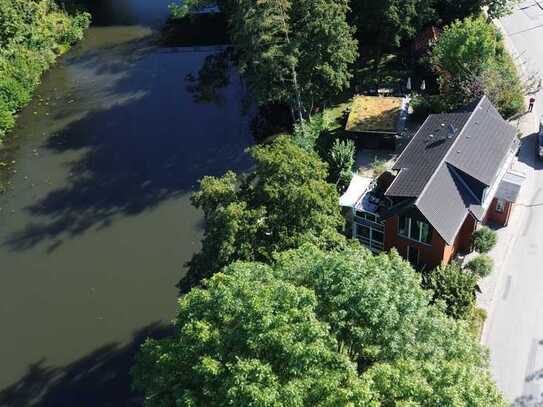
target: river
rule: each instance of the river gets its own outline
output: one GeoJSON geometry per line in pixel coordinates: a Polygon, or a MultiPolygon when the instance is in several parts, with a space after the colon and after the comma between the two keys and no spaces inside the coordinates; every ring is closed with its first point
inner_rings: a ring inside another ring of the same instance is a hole
{"type": "Polygon", "coordinates": [[[249,119],[242,106],[244,94],[239,77],[231,68],[226,86],[204,102],[189,88],[207,56],[220,52],[221,47],[169,47],[157,45],[157,31],[166,20],[169,0],[105,0],[91,2],[95,23],[84,38],[47,73],[32,103],[20,113],[13,138],[11,187],[0,198],[0,406],[140,406],[140,397],[130,394],[128,372],[135,350],[146,335],[163,335],[175,313],[177,283],[183,272],[183,265],[199,247],[203,224],[201,213],[190,206],[189,197],[201,176],[222,174],[226,169],[244,170],[249,164],[244,149],[250,144],[249,119]]]}

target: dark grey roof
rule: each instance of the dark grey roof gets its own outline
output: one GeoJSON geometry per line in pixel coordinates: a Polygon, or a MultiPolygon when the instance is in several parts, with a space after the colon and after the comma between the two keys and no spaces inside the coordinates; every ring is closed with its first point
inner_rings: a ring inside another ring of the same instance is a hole
{"type": "Polygon", "coordinates": [[[469,213],[481,220],[485,211],[481,202],[481,197],[473,192],[473,182],[480,184],[479,191],[493,183],[505,161],[515,142],[516,130],[502,118],[487,98],[483,96],[478,103],[458,112],[445,114],[431,115],[415,135],[393,167],[399,173],[384,195],[399,198],[416,198],[414,204],[422,213],[447,243],[452,244],[460,227],[469,213]]]}
{"type": "Polygon", "coordinates": [[[443,165],[437,171],[435,175],[430,182],[422,200],[415,204],[420,211],[444,239],[449,243],[453,242],[457,233],[464,221],[468,213],[466,206],[466,201],[469,197],[460,181],[451,171],[447,165],[443,165]]]}
{"type": "Polygon", "coordinates": [[[387,195],[399,197],[418,197],[434,173],[442,163],[443,159],[455,141],[455,137],[451,130],[455,130],[456,136],[470,118],[471,112],[430,115],[412,139],[393,166],[393,170],[400,170],[399,174],[387,191],[387,195]]]}
{"type": "Polygon", "coordinates": [[[446,161],[486,185],[491,185],[509,150],[516,134],[516,129],[504,121],[487,98],[485,96],[474,110],[471,118],[454,144],[454,148],[447,155],[446,161]]]}

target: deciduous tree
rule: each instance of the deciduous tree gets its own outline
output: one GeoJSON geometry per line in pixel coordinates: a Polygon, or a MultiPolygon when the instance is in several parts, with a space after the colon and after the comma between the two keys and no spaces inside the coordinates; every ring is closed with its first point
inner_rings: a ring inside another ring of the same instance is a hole
{"type": "MultiPolygon", "coordinates": [[[[353,37],[353,29],[347,24],[346,17],[349,9],[348,0],[241,0],[236,2],[224,1],[219,3],[228,18],[230,35],[234,47],[239,68],[244,75],[257,103],[283,102],[289,105],[296,120],[306,118],[319,105],[328,98],[338,93],[348,86],[351,78],[349,67],[357,58],[357,44],[353,37]]],[[[192,8],[204,7],[208,2],[195,0],[172,7],[173,12],[178,15],[184,15],[192,8]]]]}
{"type": "Polygon", "coordinates": [[[435,19],[435,11],[433,5],[433,0],[352,0],[351,4],[352,10],[352,20],[357,29],[361,43],[377,44],[376,67],[379,62],[384,51],[399,47],[402,40],[412,39],[423,26],[435,19]]]}
{"type": "Polygon", "coordinates": [[[467,332],[465,323],[448,318],[438,307],[430,305],[431,295],[420,287],[420,276],[395,253],[376,256],[354,243],[340,251],[327,252],[310,245],[276,255],[274,266],[251,263],[235,263],[207,281],[202,288],[194,289],[180,300],[174,337],[159,341],[150,340],[143,346],[133,373],[136,387],[145,392],[147,406],[185,405],[239,405],[272,406],[356,405],[363,406],[394,405],[447,406],[466,405],[483,406],[506,406],[489,374],[487,356],[475,338],[467,332]]]}
{"type": "Polygon", "coordinates": [[[458,108],[486,94],[503,116],[508,117],[520,111],[523,105],[523,88],[515,67],[504,47],[500,36],[492,24],[483,17],[477,17],[455,22],[446,28],[439,38],[432,51],[432,62],[439,78],[441,94],[450,108],[458,108]]]}
{"type": "Polygon", "coordinates": [[[475,293],[478,277],[472,273],[463,271],[457,263],[451,263],[451,264],[439,266],[434,270],[427,273],[424,277],[424,286],[433,292],[434,301],[443,301],[446,305],[446,313],[450,316],[457,319],[466,319],[473,310],[475,303],[475,293]]]}
{"type": "Polygon", "coordinates": [[[308,406],[370,405],[367,389],[357,375],[355,365],[341,352],[326,323],[318,320],[315,313],[317,302],[313,291],[275,278],[268,267],[255,264],[237,264],[228,268],[225,273],[218,273],[206,282],[203,289],[194,289],[179,301],[175,336],[161,341],[149,340],[142,347],[134,370],[135,386],[145,392],[145,406],[151,406],[308,406]]]}
{"type": "Polygon", "coordinates": [[[188,275],[181,283],[184,289],[190,288],[203,277],[219,270],[234,260],[255,260],[269,262],[274,252],[298,247],[304,243],[311,242],[323,248],[332,248],[343,244],[344,240],[340,232],[343,222],[338,203],[339,197],[334,186],[326,181],[328,176],[327,165],[321,161],[315,153],[305,151],[285,136],[276,139],[272,144],[254,147],[250,151],[256,168],[247,175],[239,175],[229,172],[223,178],[205,177],[200,184],[200,190],[192,196],[193,205],[204,210],[206,224],[202,248],[191,260],[188,275]]]}

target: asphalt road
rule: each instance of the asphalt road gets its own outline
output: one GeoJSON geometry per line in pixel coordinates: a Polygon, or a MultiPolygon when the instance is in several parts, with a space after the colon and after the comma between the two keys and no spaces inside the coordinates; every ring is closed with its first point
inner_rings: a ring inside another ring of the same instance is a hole
{"type": "MultiPolygon", "coordinates": [[[[490,316],[484,341],[490,350],[492,370],[497,383],[510,401],[516,406],[543,406],[543,164],[535,159],[535,137],[530,137],[524,146],[521,157],[534,169],[533,182],[526,186],[530,188],[526,202],[521,202],[522,206],[515,209],[524,211],[509,253],[502,270],[501,281],[497,287],[494,309],[490,316]]],[[[516,57],[528,73],[543,73],[543,2],[538,3],[533,1],[522,2],[514,14],[501,20],[502,25],[518,52],[516,57]]],[[[536,95],[536,109],[543,113],[543,92],[539,91],[536,95]]]]}

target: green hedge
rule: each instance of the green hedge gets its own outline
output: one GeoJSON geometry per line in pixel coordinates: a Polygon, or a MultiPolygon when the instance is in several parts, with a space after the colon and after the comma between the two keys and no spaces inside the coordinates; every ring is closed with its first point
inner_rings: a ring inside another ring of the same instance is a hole
{"type": "Polygon", "coordinates": [[[476,251],[482,254],[487,253],[494,248],[497,242],[497,235],[495,231],[491,229],[486,226],[483,226],[474,232],[472,237],[473,241],[473,246],[476,251]]]}
{"type": "Polygon", "coordinates": [[[71,16],[60,10],[53,0],[0,0],[0,143],[10,129],[14,126],[16,113],[30,101],[44,71],[54,62],[57,57],[68,50],[72,44],[81,39],[90,22],[90,15],[86,13],[81,13],[71,16]]]}
{"type": "Polygon", "coordinates": [[[483,254],[474,258],[468,262],[465,268],[469,270],[478,276],[482,278],[486,277],[486,276],[490,275],[493,269],[493,260],[487,254],[483,254]]]}

